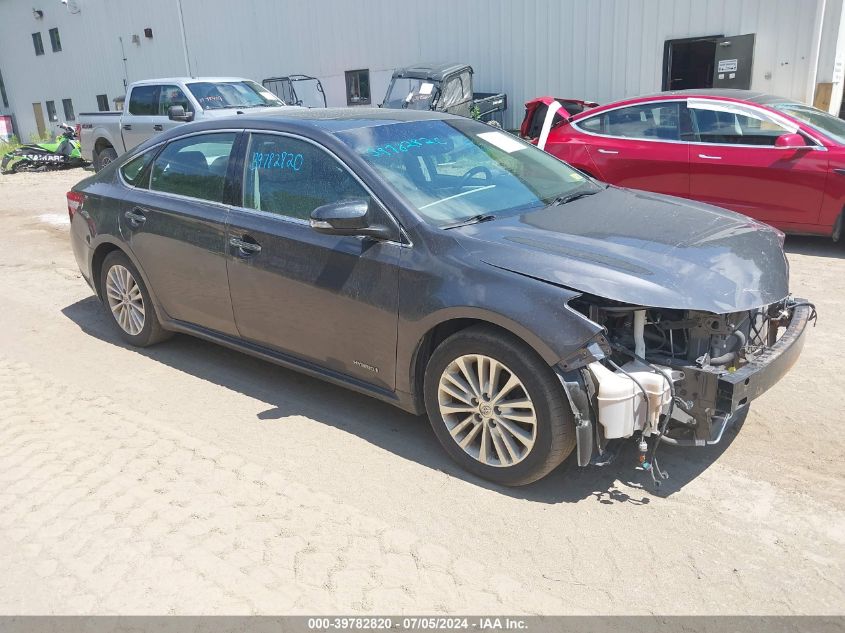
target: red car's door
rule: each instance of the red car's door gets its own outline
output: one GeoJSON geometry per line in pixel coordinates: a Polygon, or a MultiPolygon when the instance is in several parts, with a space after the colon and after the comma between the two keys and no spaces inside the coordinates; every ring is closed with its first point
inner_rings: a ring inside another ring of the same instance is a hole
{"type": "Polygon", "coordinates": [[[796,131],[762,110],[737,103],[698,99],[689,99],[688,106],[698,142],[690,144],[690,198],[735,210],[765,222],[790,228],[786,225],[812,225],[818,223],[828,170],[828,153],[822,147],[775,147],[777,137],[796,131]]]}
{"type": "Polygon", "coordinates": [[[587,144],[589,154],[599,173],[592,174],[600,179],[616,185],[679,196],[689,196],[689,169],[688,140],[691,133],[690,123],[683,101],[673,100],[633,105],[604,112],[574,122],[573,127],[584,133],[581,140],[587,144]]]}

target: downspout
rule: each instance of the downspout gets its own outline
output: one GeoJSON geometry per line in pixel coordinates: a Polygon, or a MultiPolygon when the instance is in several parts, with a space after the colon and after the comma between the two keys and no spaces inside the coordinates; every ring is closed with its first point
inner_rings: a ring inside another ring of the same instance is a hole
{"type": "Polygon", "coordinates": [[[178,0],[176,1],[179,20],[181,37],[186,71],[186,76],[193,77],[191,70],[188,46],[187,41],[184,20],[182,5],[182,0],[178,0]]]}
{"type": "Polygon", "coordinates": [[[822,28],[826,6],[826,0],[818,0],[816,16],[811,44],[811,48],[809,64],[809,71],[807,79],[807,85],[805,88],[805,103],[812,105],[814,101],[816,86],[816,82],[818,75],[818,68],[820,53],[822,33],[822,28]]]}

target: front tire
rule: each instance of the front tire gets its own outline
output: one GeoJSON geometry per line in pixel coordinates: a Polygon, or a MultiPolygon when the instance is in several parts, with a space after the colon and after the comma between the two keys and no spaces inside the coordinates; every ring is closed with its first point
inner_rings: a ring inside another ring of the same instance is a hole
{"type": "Polygon", "coordinates": [[[95,172],[98,172],[107,165],[116,160],[118,156],[116,151],[112,148],[108,147],[97,152],[94,161],[95,172]]]}
{"type": "Polygon", "coordinates": [[[170,334],[161,327],[149,294],[141,276],[129,258],[122,251],[114,251],[107,256],[102,266],[100,284],[102,299],[122,338],[133,346],[146,347],[168,338],[170,334]]]}
{"type": "Polygon", "coordinates": [[[434,351],[426,369],[424,384],[426,410],[434,431],[445,450],[463,468],[481,477],[503,485],[518,486],[533,482],[553,471],[575,448],[574,420],[559,381],[553,371],[536,352],[510,333],[488,326],[474,326],[450,336],[434,351]]]}

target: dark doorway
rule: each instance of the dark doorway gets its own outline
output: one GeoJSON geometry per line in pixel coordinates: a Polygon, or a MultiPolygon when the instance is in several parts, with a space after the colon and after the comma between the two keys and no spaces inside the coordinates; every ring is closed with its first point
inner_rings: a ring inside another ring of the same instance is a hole
{"type": "Polygon", "coordinates": [[[713,86],[714,65],[717,43],[723,36],[717,35],[703,37],[669,40],[665,41],[662,90],[676,90],[709,88],[713,86]]]}

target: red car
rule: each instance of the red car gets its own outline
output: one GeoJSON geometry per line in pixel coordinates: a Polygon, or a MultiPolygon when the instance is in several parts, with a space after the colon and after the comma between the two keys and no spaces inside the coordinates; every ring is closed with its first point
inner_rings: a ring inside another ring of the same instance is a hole
{"type": "MultiPolygon", "coordinates": [[[[666,92],[591,108],[589,103],[566,99],[554,117],[544,149],[595,178],[616,185],[694,199],[738,211],[790,233],[824,235],[838,239],[842,230],[845,199],[845,122],[815,108],[775,96],[750,91],[725,89],[666,92]]],[[[526,102],[526,114],[521,127],[521,135],[537,143],[553,97],[545,97],[526,102]]]]}

